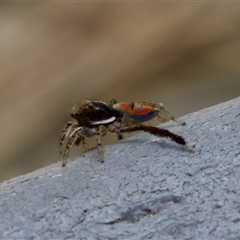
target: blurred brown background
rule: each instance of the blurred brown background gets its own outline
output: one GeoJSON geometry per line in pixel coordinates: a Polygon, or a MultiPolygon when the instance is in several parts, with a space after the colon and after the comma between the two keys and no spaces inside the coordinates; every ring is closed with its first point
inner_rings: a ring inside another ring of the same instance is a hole
{"type": "Polygon", "coordinates": [[[60,132],[68,117],[68,109],[77,101],[84,99],[105,100],[115,98],[119,101],[127,101],[138,100],[163,102],[169,111],[179,116],[237,97],[240,91],[240,3],[186,3],[181,2],[167,3],[100,3],[76,3],[51,2],[39,3],[2,3],[0,5],[0,66],[1,96],[0,109],[1,113],[0,164],[0,181],[43,167],[58,161],[58,141],[60,132]]]}

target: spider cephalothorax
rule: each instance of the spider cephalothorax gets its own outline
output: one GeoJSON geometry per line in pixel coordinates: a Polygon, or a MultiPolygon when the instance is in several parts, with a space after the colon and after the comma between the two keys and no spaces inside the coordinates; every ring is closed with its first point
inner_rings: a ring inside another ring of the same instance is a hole
{"type": "Polygon", "coordinates": [[[79,125],[91,128],[96,126],[109,124],[115,121],[118,116],[117,111],[111,108],[109,108],[107,104],[103,102],[99,101],[93,101],[85,100],[74,104],[74,106],[70,109],[70,113],[73,118],[76,119],[79,125]]]}

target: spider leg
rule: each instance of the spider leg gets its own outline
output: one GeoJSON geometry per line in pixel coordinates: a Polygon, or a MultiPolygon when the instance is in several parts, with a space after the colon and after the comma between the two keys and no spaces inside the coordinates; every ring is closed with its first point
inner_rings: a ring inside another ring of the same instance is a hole
{"type": "Polygon", "coordinates": [[[123,136],[120,132],[121,127],[122,129],[122,122],[114,122],[114,123],[109,125],[107,128],[107,129],[109,132],[117,134],[118,141],[119,140],[123,139],[123,136]]]}
{"type": "Polygon", "coordinates": [[[102,136],[105,136],[107,132],[107,130],[105,126],[101,125],[100,125],[95,132],[96,136],[97,145],[99,154],[100,154],[101,161],[103,164],[104,160],[104,155],[102,145],[102,136]]]}
{"type": "Polygon", "coordinates": [[[122,134],[118,132],[117,135],[118,140],[122,140],[123,139],[123,135],[122,134]]]}
{"type": "Polygon", "coordinates": [[[107,131],[106,127],[102,125],[98,127],[94,128],[89,128],[81,126],[79,126],[77,122],[69,121],[64,127],[61,134],[59,144],[59,149],[60,155],[62,162],[62,167],[66,166],[66,161],[68,157],[70,149],[73,145],[78,145],[82,142],[85,151],[89,150],[88,149],[88,146],[86,142],[86,138],[90,138],[96,135],[98,150],[101,158],[101,162],[104,162],[104,159],[102,145],[102,136],[106,135],[107,131]]]}
{"type": "Polygon", "coordinates": [[[64,151],[62,155],[61,154],[62,160],[62,166],[64,167],[66,165],[66,161],[68,157],[70,148],[75,144],[77,145],[85,138],[82,134],[81,136],[82,128],[84,127],[78,127],[74,129],[72,129],[74,130],[67,135],[67,142],[66,142],[64,151]]]}
{"type": "MultiPolygon", "coordinates": [[[[167,130],[163,129],[160,129],[156,127],[144,125],[143,124],[139,124],[134,126],[129,127],[125,127],[121,129],[120,128],[120,132],[128,132],[139,131],[139,130],[147,132],[156,136],[169,138],[170,139],[175,142],[181,145],[190,146],[185,140],[184,138],[167,130]]],[[[195,145],[191,146],[194,147],[194,146],[195,145]]]]}
{"type": "Polygon", "coordinates": [[[89,150],[88,146],[86,142],[86,138],[84,137],[82,137],[82,142],[84,150],[84,152],[87,152],[89,150]]]}
{"type": "MultiPolygon", "coordinates": [[[[156,104],[155,107],[156,108],[160,111],[158,112],[163,115],[166,119],[174,121],[180,125],[186,125],[186,123],[180,120],[175,118],[170,112],[168,112],[162,104],[156,104]]],[[[162,119],[163,117],[158,115],[157,118],[158,118],[162,119]]]]}
{"type": "Polygon", "coordinates": [[[61,132],[60,139],[59,138],[59,142],[60,156],[61,154],[61,148],[64,143],[65,138],[67,133],[70,127],[71,128],[73,126],[74,122],[70,121],[64,126],[64,127],[61,132]]]}
{"type": "Polygon", "coordinates": [[[64,127],[61,133],[60,139],[59,142],[59,147],[60,159],[63,161],[62,166],[65,166],[66,164],[66,160],[68,157],[68,156],[70,149],[73,145],[77,145],[77,146],[82,142],[84,150],[85,151],[89,150],[88,149],[88,146],[86,142],[86,138],[91,137],[96,134],[93,131],[85,127],[79,127],[78,123],[74,121],[69,121],[64,127]]]}
{"type": "Polygon", "coordinates": [[[104,158],[102,146],[102,141],[101,136],[102,135],[98,134],[97,133],[96,138],[98,151],[100,155],[101,161],[102,162],[104,162],[104,158]]]}
{"type": "MultiPolygon", "coordinates": [[[[65,148],[66,142],[68,138],[72,131],[73,132],[78,126],[77,122],[71,121],[69,121],[64,127],[62,130],[60,137],[59,144],[59,150],[60,158],[62,159],[65,154],[65,148]]],[[[79,142],[80,144],[80,141],[79,142]]]]}

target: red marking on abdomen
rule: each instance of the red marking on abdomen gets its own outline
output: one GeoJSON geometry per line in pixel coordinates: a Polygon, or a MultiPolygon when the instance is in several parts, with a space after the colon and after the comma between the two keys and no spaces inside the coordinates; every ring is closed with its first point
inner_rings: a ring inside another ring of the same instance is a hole
{"type": "Polygon", "coordinates": [[[143,115],[147,114],[152,111],[152,109],[146,108],[140,107],[142,108],[135,108],[133,111],[134,115],[143,115]]]}
{"type": "Polygon", "coordinates": [[[119,103],[119,105],[123,111],[130,114],[134,114],[133,110],[131,109],[127,103],[119,103]]]}

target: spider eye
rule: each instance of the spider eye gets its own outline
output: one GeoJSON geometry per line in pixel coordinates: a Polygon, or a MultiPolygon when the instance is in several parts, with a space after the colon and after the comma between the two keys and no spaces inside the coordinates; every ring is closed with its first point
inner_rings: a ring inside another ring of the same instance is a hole
{"type": "Polygon", "coordinates": [[[89,104],[88,107],[91,111],[94,107],[92,104],[89,104]]]}

